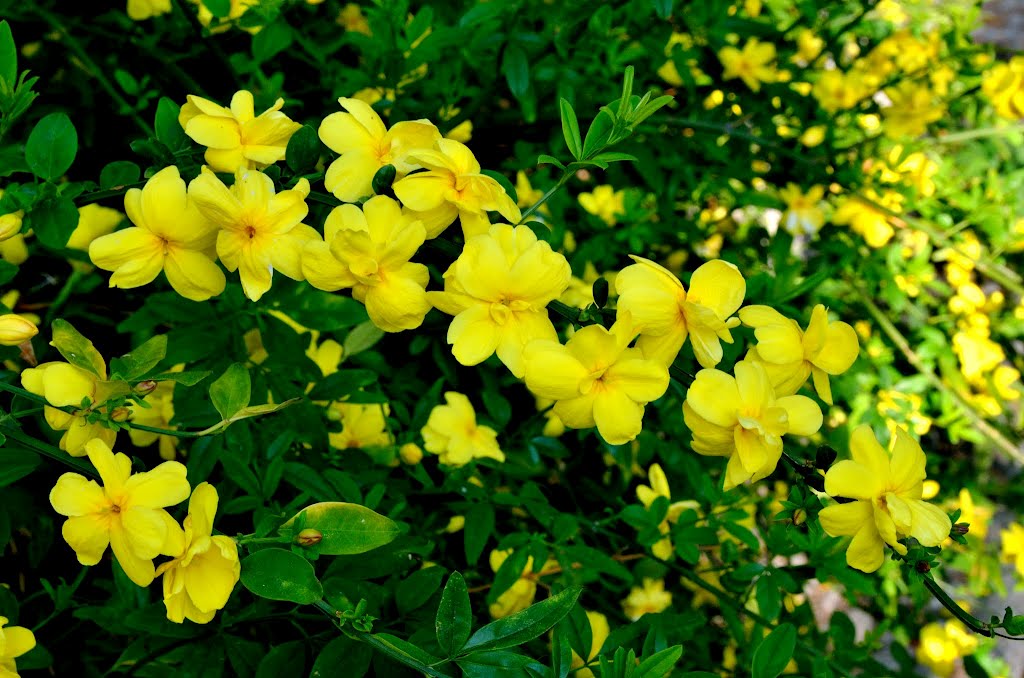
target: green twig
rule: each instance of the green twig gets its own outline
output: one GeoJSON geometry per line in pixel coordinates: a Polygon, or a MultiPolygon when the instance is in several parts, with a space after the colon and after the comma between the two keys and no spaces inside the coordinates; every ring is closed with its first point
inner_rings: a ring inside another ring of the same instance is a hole
{"type": "Polygon", "coordinates": [[[576,173],[574,171],[564,170],[562,175],[556,184],[549,189],[542,197],[523,213],[517,225],[526,223],[527,219],[531,216],[556,192],[576,173]]]}
{"type": "Polygon", "coordinates": [[[115,188],[84,193],[74,200],[77,207],[79,207],[110,198],[124,195],[129,190],[133,188],[142,188],[148,181],[144,179],[133,183],[122,185],[115,188]]]}
{"type": "Polygon", "coordinates": [[[24,434],[16,429],[0,424],[0,432],[8,439],[14,441],[36,453],[50,458],[69,467],[86,476],[99,480],[100,476],[93,466],[65,452],[24,434]]]}
{"type": "Polygon", "coordinates": [[[980,138],[1008,135],[1014,133],[1024,133],[1024,125],[1005,125],[1005,126],[981,128],[946,134],[934,137],[930,137],[924,140],[934,144],[941,144],[958,143],[964,141],[980,138]]]}

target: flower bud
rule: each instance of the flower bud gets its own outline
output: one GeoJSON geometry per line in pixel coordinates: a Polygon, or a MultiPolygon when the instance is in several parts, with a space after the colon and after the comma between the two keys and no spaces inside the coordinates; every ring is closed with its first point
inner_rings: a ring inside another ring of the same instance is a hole
{"type": "Polygon", "coordinates": [[[929,563],[925,561],[919,561],[915,564],[915,568],[917,572],[922,574],[926,573],[930,571],[931,567],[929,563]]]}
{"type": "Polygon", "coordinates": [[[5,314],[0,317],[0,345],[15,346],[19,345],[35,336],[38,332],[36,325],[24,317],[16,314],[5,314]]]}
{"type": "Polygon", "coordinates": [[[410,465],[419,464],[423,457],[423,452],[421,448],[414,443],[406,443],[399,448],[399,455],[403,463],[410,465]]]}
{"type": "Polygon", "coordinates": [[[316,529],[308,528],[301,531],[296,538],[296,543],[302,546],[307,547],[315,545],[321,541],[323,537],[322,533],[316,529]]]}
{"type": "Polygon", "coordinates": [[[16,212],[0,215],[0,241],[8,240],[21,232],[24,213],[23,209],[16,212]]]}
{"type": "Polygon", "coordinates": [[[135,384],[133,389],[136,394],[141,395],[146,395],[153,392],[158,386],[157,382],[153,380],[147,380],[135,384]]]}
{"type": "Polygon", "coordinates": [[[792,518],[793,525],[797,526],[801,525],[805,523],[807,518],[807,513],[803,508],[798,508],[793,511],[792,518]]]}
{"type": "Polygon", "coordinates": [[[127,407],[121,406],[113,409],[110,413],[110,419],[116,422],[122,422],[127,421],[132,411],[127,407]]]}
{"type": "Polygon", "coordinates": [[[969,530],[969,524],[965,523],[958,523],[953,526],[953,532],[960,535],[964,535],[968,534],[969,530]]]}

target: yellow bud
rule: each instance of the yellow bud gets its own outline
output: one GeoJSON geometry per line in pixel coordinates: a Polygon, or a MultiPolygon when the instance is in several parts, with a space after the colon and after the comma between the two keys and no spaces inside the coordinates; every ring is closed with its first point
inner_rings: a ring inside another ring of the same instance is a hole
{"type": "Polygon", "coordinates": [[[799,140],[801,144],[807,147],[814,147],[820,144],[824,141],[826,129],[824,126],[814,126],[804,131],[799,140]]]}
{"type": "Polygon", "coordinates": [[[296,538],[296,543],[302,546],[307,547],[312,546],[318,543],[322,540],[323,536],[321,532],[315,529],[308,528],[301,531],[296,538]]]}
{"type": "Polygon", "coordinates": [[[133,389],[136,394],[142,395],[146,395],[156,390],[158,385],[156,381],[152,380],[146,380],[136,384],[133,389]]]}
{"type": "Polygon", "coordinates": [[[797,526],[801,525],[805,523],[807,518],[807,514],[805,510],[800,508],[794,510],[792,517],[793,525],[797,526]]]}
{"type": "Polygon", "coordinates": [[[451,518],[443,531],[447,533],[455,533],[462,530],[465,525],[465,517],[461,515],[456,515],[451,518]]]}
{"type": "Polygon", "coordinates": [[[12,346],[16,346],[23,343],[38,334],[38,329],[35,324],[24,317],[16,314],[5,314],[0,317],[0,345],[12,346]]]}
{"type": "Polygon", "coordinates": [[[0,241],[8,240],[16,235],[21,231],[24,213],[21,209],[16,212],[0,215],[0,241]]]}
{"type": "Polygon", "coordinates": [[[421,448],[414,443],[406,443],[399,448],[399,455],[403,463],[410,465],[419,464],[423,457],[423,452],[421,448]]]}
{"type": "Polygon", "coordinates": [[[122,422],[127,421],[131,413],[130,409],[122,406],[113,409],[110,413],[110,418],[114,421],[118,422],[122,422]]]}

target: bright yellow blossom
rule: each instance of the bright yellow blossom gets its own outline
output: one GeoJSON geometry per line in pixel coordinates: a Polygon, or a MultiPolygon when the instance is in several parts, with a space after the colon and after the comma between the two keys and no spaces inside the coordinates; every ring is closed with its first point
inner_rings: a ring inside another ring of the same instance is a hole
{"type": "Polygon", "coordinates": [[[64,473],[50,492],[50,503],[58,513],[68,517],[62,528],[63,537],[76,553],[82,565],[96,565],[109,545],[122,568],[129,578],[139,586],[148,586],[156,576],[152,559],[161,554],[177,557],[184,549],[184,533],[163,507],[176,505],[187,498],[190,490],[185,466],[177,462],[164,462],[149,471],[131,474],[131,460],[124,454],[114,452],[101,440],[91,440],[85,447],[90,460],[96,468],[103,482],[103,486],[76,473],[64,473]]]}
{"type": "Polygon", "coordinates": [[[920,632],[919,643],[915,654],[917,661],[934,672],[939,678],[949,678],[953,675],[958,659],[973,654],[979,645],[976,635],[970,631],[957,619],[941,622],[932,622],[924,626],[920,632]]]}
{"type": "Polygon", "coordinates": [[[353,297],[365,304],[371,321],[385,332],[396,332],[418,327],[431,307],[424,290],[430,278],[426,266],[408,261],[423,243],[426,235],[422,223],[407,212],[403,213],[397,202],[388,196],[375,196],[360,206],[344,205],[333,209],[325,221],[325,241],[317,239],[306,243],[302,261],[302,272],[313,287],[330,291],[353,286],[353,297]]]}
{"type": "Polygon", "coordinates": [[[9,619],[0,615],[0,678],[18,678],[16,658],[32,650],[36,645],[35,636],[30,629],[18,626],[8,626],[9,619]]]}
{"type": "Polygon", "coordinates": [[[624,201],[624,191],[616,191],[611,185],[601,185],[594,188],[593,192],[579,194],[578,199],[581,207],[589,213],[598,217],[609,226],[617,224],[617,218],[625,212],[624,201]]]}
{"type": "Polygon", "coordinates": [[[622,607],[624,612],[629,619],[636,621],[646,614],[653,614],[660,613],[672,605],[672,593],[664,590],[664,580],[644,578],[640,587],[632,587],[628,597],[622,601],[622,607]]]}
{"type": "Polygon", "coordinates": [[[549,244],[539,240],[529,227],[495,224],[485,233],[468,239],[461,254],[444,275],[445,292],[427,292],[428,299],[437,309],[454,316],[446,337],[455,357],[461,364],[469,366],[479,364],[495,353],[516,377],[522,377],[524,369],[522,352],[527,343],[535,339],[558,340],[546,308],[547,304],[559,297],[568,286],[571,276],[570,266],[563,256],[552,251],[549,244]]]}
{"type": "Polygon", "coordinates": [[[278,98],[273,106],[259,115],[255,116],[253,95],[244,89],[234,94],[229,109],[195,95],[189,95],[179,114],[179,122],[187,135],[202,146],[206,146],[205,161],[216,172],[233,173],[240,169],[261,169],[284,159],[288,142],[301,125],[293,121],[280,111],[284,103],[284,98],[278,98]]]}
{"type": "Polygon", "coordinates": [[[991,101],[996,112],[999,116],[1013,120],[1024,118],[1024,56],[1013,56],[1007,63],[997,63],[984,72],[982,79],[982,91],[991,101]]]}
{"type": "Polygon", "coordinates": [[[126,12],[129,18],[135,21],[140,21],[149,19],[153,17],[171,12],[171,0],[128,0],[127,5],[126,12]]]}
{"type": "Polygon", "coordinates": [[[660,362],[647,358],[641,349],[628,347],[637,334],[627,313],[616,321],[609,331],[600,325],[589,325],[575,332],[564,346],[554,340],[536,340],[528,344],[524,356],[526,385],[536,396],[555,400],[554,412],[566,426],[579,429],[596,426],[601,436],[610,444],[619,445],[634,439],[642,430],[642,420],[646,404],[661,397],[668,388],[669,376],[666,367],[660,362]]]}
{"type": "Polygon", "coordinates": [[[797,31],[795,39],[797,46],[797,52],[794,56],[794,60],[804,66],[808,66],[817,59],[825,46],[825,40],[814,33],[814,31],[808,28],[802,28],[797,31]]]}
{"type": "Polygon", "coordinates": [[[182,296],[195,301],[203,301],[222,292],[225,285],[225,276],[210,254],[216,239],[216,226],[200,213],[195,202],[186,194],[186,187],[175,166],[170,166],[155,174],[142,189],[130,189],[125,195],[125,210],[134,226],[95,239],[89,246],[89,257],[98,268],[114,272],[109,281],[110,287],[133,288],[149,284],[163,271],[172,287],[182,296]]]}
{"type": "Polygon", "coordinates": [[[328,419],[340,421],[342,425],[342,431],[329,433],[329,442],[332,447],[339,449],[382,447],[392,445],[394,440],[389,430],[386,418],[388,413],[387,405],[374,403],[362,404],[336,402],[331,404],[328,413],[328,419]]]}
{"type": "Polygon", "coordinates": [[[814,235],[820,230],[824,222],[825,216],[822,204],[825,187],[820,185],[810,187],[805,194],[798,184],[788,183],[785,188],[779,190],[779,197],[786,203],[786,209],[783,213],[780,221],[783,228],[793,236],[802,235],[814,235]]]}
{"type": "Polygon", "coordinates": [[[315,230],[301,223],[309,211],[305,199],[309,192],[309,182],[301,178],[293,188],[276,193],[273,180],[261,172],[239,170],[230,189],[207,167],[188,185],[189,196],[203,215],[221,229],[216,236],[216,253],[229,271],[238,270],[245,295],[256,302],[270,289],[275,269],[293,280],[303,280],[301,253],[306,243],[318,239],[319,235],[315,230]]]}
{"type": "MultiPolygon", "coordinates": [[[[260,5],[260,0],[230,0],[228,16],[224,17],[215,17],[209,8],[200,0],[189,0],[198,6],[198,13],[197,17],[201,25],[207,28],[211,34],[221,33],[228,30],[251,7],[260,5]]],[[[261,26],[244,28],[247,32],[254,33],[259,32],[261,26]]]]}
{"type": "Polygon", "coordinates": [[[782,436],[787,434],[810,436],[820,429],[823,419],[820,409],[810,398],[796,394],[777,397],[764,367],[760,362],[741,361],[734,366],[735,377],[715,369],[704,369],[698,372],[687,393],[683,408],[684,419],[693,434],[692,449],[702,455],[729,457],[725,475],[724,489],[730,489],[749,480],[758,481],[775,471],[783,450],[782,436]]]}
{"type": "MultiPolygon", "coordinates": [[[[532,556],[529,556],[517,581],[508,589],[502,593],[494,603],[489,606],[489,612],[492,618],[499,619],[523,610],[532,604],[536,595],[537,579],[547,573],[558,568],[558,563],[553,560],[546,561],[539,572],[533,572],[534,561],[532,556]]],[[[491,551],[489,558],[490,568],[496,573],[501,566],[514,551],[510,550],[496,550],[491,551]]]]}
{"type": "Polygon", "coordinates": [[[163,594],[168,620],[181,624],[186,618],[196,623],[209,623],[217,611],[223,608],[240,576],[240,565],[235,541],[227,536],[211,534],[218,503],[218,494],[213,486],[205,482],[195,488],[189,501],[188,514],[183,523],[184,533],[182,552],[173,554],[174,559],[160,565],[156,572],[156,576],[163,575],[163,594]]]}
{"type": "MultiPolygon", "coordinates": [[[[652,464],[648,470],[648,479],[650,485],[639,485],[636,490],[637,499],[648,509],[659,496],[671,501],[671,493],[666,476],[659,464],[652,464]]],[[[660,532],[664,535],[668,535],[670,528],[669,526],[677,521],[679,516],[685,509],[699,507],[695,502],[687,500],[675,502],[670,504],[665,518],[659,526],[660,532]]],[[[670,537],[666,536],[652,546],[652,553],[661,560],[668,560],[673,554],[673,546],[670,537]]]]}
{"type": "Polygon", "coordinates": [[[439,139],[434,150],[421,150],[410,153],[410,158],[429,170],[402,178],[392,186],[395,194],[407,208],[416,212],[426,228],[428,238],[435,238],[458,217],[466,239],[487,233],[490,226],[487,211],[497,211],[512,224],[518,222],[522,216],[520,210],[498,182],[491,177],[481,173],[481,167],[468,147],[452,139],[439,139]]]}
{"type": "Polygon", "coordinates": [[[38,334],[38,329],[34,322],[22,315],[16,314],[4,314],[0,316],[0,345],[7,346],[17,346],[29,340],[33,337],[38,334]]]}
{"type": "Polygon", "coordinates": [[[888,243],[895,233],[889,214],[875,207],[872,203],[876,203],[894,212],[900,212],[904,196],[894,191],[887,191],[880,195],[872,189],[868,189],[864,192],[868,202],[855,196],[846,197],[839,205],[832,219],[837,224],[848,224],[853,231],[861,235],[870,247],[879,248],[888,243]]]}
{"type": "Polygon", "coordinates": [[[591,646],[585,659],[577,654],[575,650],[572,651],[571,674],[579,678],[594,678],[594,672],[588,668],[584,668],[586,664],[596,659],[600,653],[610,633],[610,627],[606,616],[598,611],[587,610],[586,615],[591,631],[591,646]]]}
{"type": "Polygon", "coordinates": [[[477,424],[475,410],[466,395],[455,392],[445,392],[446,405],[438,405],[433,408],[426,424],[421,431],[426,451],[438,455],[440,463],[450,466],[462,466],[477,458],[491,458],[503,463],[505,457],[498,444],[496,432],[490,427],[477,424]]]}
{"type": "Polygon", "coordinates": [[[740,324],[739,318],[731,317],[741,305],[747,287],[742,275],[734,265],[720,260],[710,261],[697,268],[691,275],[689,292],[674,274],[652,261],[631,255],[636,263],[623,269],[616,275],[615,288],[619,295],[618,314],[629,312],[642,333],[637,344],[646,357],[671,365],[689,335],[697,361],[704,367],[714,367],[722,358],[723,352],[720,342],[732,343],[731,329],[740,324]]]}
{"type": "MultiPolygon", "coordinates": [[[[25,215],[24,210],[16,210],[16,211],[5,213],[0,213],[0,243],[8,241],[20,235],[21,230],[23,226],[23,220],[25,215]]],[[[0,198],[3,197],[4,191],[0,188],[0,198]]],[[[11,262],[15,264],[21,262],[11,262]]]]}
{"type": "Polygon", "coordinates": [[[745,44],[741,50],[731,46],[725,47],[717,54],[724,68],[722,77],[726,80],[737,78],[741,78],[748,87],[755,92],[759,91],[762,83],[774,83],[778,74],[775,67],[772,63],[776,57],[776,50],[774,44],[761,42],[756,38],[750,38],[745,44]]]}
{"type": "Polygon", "coordinates": [[[27,391],[45,398],[50,405],[44,408],[44,416],[47,423],[54,430],[65,431],[59,444],[61,449],[76,457],[85,456],[85,443],[94,438],[98,438],[108,445],[113,445],[116,437],[116,430],[106,427],[100,422],[90,423],[84,414],[72,414],[56,408],[65,407],[79,408],[86,398],[95,406],[107,399],[109,393],[104,380],[105,372],[99,378],[83,369],[65,362],[48,362],[33,368],[25,369],[21,374],[22,385],[27,391]]]}
{"type": "Polygon", "coordinates": [[[1018,576],[1024,578],[1024,526],[1018,523],[1014,522],[1008,525],[1008,528],[1000,531],[1001,546],[1001,558],[1003,562],[1011,563],[1015,566],[1018,576]]]}
{"type": "Polygon", "coordinates": [[[325,187],[340,200],[351,203],[373,194],[372,180],[378,170],[387,165],[395,166],[398,179],[422,165],[410,157],[412,152],[431,149],[441,134],[434,125],[425,119],[400,122],[387,129],[378,114],[366,102],[344,97],[337,101],[348,112],[335,112],[325,118],[319,128],[320,139],[333,151],[341,155],[329,165],[325,178],[325,187]]]}
{"type": "Polygon", "coordinates": [[[764,363],[777,396],[795,394],[811,375],[815,388],[823,401],[832,406],[833,402],[828,376],[841,374],[849,369],[858,356],[859,346],[856,332],[849,324],[840,321],[830,322],[825,305],[819,304],[814,307],[806,330],[801,330],[799,324],[767,306],[757,305],[745,307],[739,311],[739,317],[745,325],[755,328],[755,335],[758,341],[754,357],[764,363]]]}
{"type": "Polygon", "coordinates": [[[884,389],[877,392],[876,410],[881,416],[886,417],[886,423],[891,435],[899,425],[908,424],[915,435],[921,436],[925,434],[931,429],[932,419],[923,414],[924,402],[921,395],[912,393],[905,393],[894,390],[884,389]]]}
{"type": "Polygon", "coordinates": [[[368,22],[360,6],[356,3],[349,2],[344,6],[337,16],[336,23],[344,27],[346,31],[358,32],[368,36],[372,35],[368,22]]]}
{"type": "Polygon", "coordinates": [[[823,110],[829,113],[834,113],[852,108],[866,96],[867,92],[858,72],[844,73],[838,70],[828,70],[821,73],[815,82],[812,91],[813,95],[823,110]]]}
{"type": "Polygon", "coordinates": [[[901,555],[907,554],[907,548],[897,540],[906,537],[913,537],[926,547],[939,546],[950,532],[951,522],[943,511],[921,499],[926,459],[920,445],[902,429],[897,428],[888,453],[883,449],[869,425],[861,425],[853,431],[850,441],[851,460],[838,461],[826,472],[825,491],[829,496],[849,498],[856,501],[825,507],[819,515],[823,529],[831,536],[852,536],[846,555],[848,565],[865,572],[874,572],[884,561],[884,544],[888,545],[901,555]]]}
{"type": "Polygon", "coordinates": [[[892,104],[882,110],[885,134],[891,138],[916,137],[925,133],[929,124],[940,119],[945,113],[945,106],[937,102],[928,88],[909,81],[904,81],[884,91],[892,104]]]}
{"type": "MultiPolygon", "coordinates": [[[[79,208],[79,220],[66,245],[67,249],[74,249],[87,252],[91,243],[98,238],[112,233],[124,219],[124,215],[117,210],[93,203],[79,208]]],[[[87,271],[92,269],[83,262],[72,260],[72,266],[77,269],[81,268],[87,271]]]]}

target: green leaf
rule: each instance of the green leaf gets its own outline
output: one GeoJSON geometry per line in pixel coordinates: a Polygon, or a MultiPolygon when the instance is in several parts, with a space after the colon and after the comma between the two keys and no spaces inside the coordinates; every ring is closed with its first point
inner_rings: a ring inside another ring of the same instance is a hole
{"type": "Polygon", "coordinates": [[[583,145],[582,157],[588,157],[599,152],[607,144],[614,126],[613,120],[611,116],[606,110],[602,109],[594,119],[591,124],[586,135],[583,145]]]}
{"type": "Polygon", "coordinates": [[[8,21],[0,21],[0,79],[6,82],[9,89],[13,90],[17,80],[17,50],[8,21]]]}
{"type": "Polygon", "coordinates": [[[477,562],[495,526],[495,517],[493,505],[485,503],[473,505],[465,515],[464,538],[465,553],[467,562],[472,563],[477,562]]]}
{"type": "Polygon", "coordinates": [[[345,338],[343,344],[343,358],[346,359],[371,348],[379,342],[386,334],[371,322],[366,322],[358,325],[351,330],[345,338]]]}
{"type": "Polygon", "coordinates": [[[141,175],[141,170],[137,164],[129,161],[115,161],[106,165],[101,172],[99,181],[101,189],[108,189],[134,183],[138,181],[141,175]]]}
{"type": "Polygon", "coordinates": [[[0,285],[5,285],[11,281],[17,274],[19,270],[19,267],[6,261],[0,260],[0,285]]]}
{"type": "Polygon", "coordinates": [[[591,162],[600,163],[608,163],[620,161],[626,161],[637,162],[639,161],[637,157],[627,153],[617,152],[605,152],[597,155],[590,159],[591,162]]]}
{"type": "Polygon", "coordinates": [[[189,138],[179,122],[180,106],[168,97],[161,97],[158,103],[154,126],[156,138],[173,152],[187,149],[191,143],[189,138]]]}
{"type": "Polygon", "coordinates": [[[254,58],[258,63],[266,62],[289,47],[294,40],[293,29],[282,18],[264,27],[254,35],[252,42],[252,50],[254,58]]]}
{"type": "Polygon", "coordinates": [[[364,387],[374,384],[379,381],[379,376],[376,372],[366,369],[341,369],[319,381],[309,394],[310,400],[338,400],[364,387]]]}
{"type": "Polygon", "coordinates": [[[507,651],[490,651],[486,652],[475,653],[456,662],[463,671],[463,678],[529,678],[534,675],[546,675],[547,671],[545,667],[529,657],[518,653],[507,651]],[[530,670],[538,672],[532,674],[530,670]]]}
{"type": "MultiPolygon", "coordinates": [[[[344,636],[340,636],[332,640],[322,649],[317,657],[308,678],[332,678],[343,674],[348,678],[357,678],[364,675],[369,668],[373,655],[372,647],[344,636]]],[[[280,675],[288,675],[287,670],[280,675]]]]}
{"type": "Polygon", "coordinates": [[[9,445],[0,450],[0,487],[5,487],[32,473],[40,464],[40,458],[38,454],[28,449],[15,445],[9,445]]]}
{"type": "Polygon", "coordinates": [[[515,44],[508,44],[505,49],[502,64],[502,72],[505,76],[511,92],[516,99],[520,99],[529,89],[530,81],[529,64],[525,52],[515,44]]]}
{"type": "Polygon", "coordinates": [[[249,404],[251,395],[251,382],[249,372],[242,364],[234,363],[215,381],[211,385],[209,391],[212,402],[223,420],[228,420],[249,404]]]}
{"type": "Polygon", "coordinates": [[[170,381],[182,384],[186,386],[192,386],[200,382],[212,373],[208,371],[185,371],[181,372],[167,372],[152,376],[151,379],[155,381],[170,381]]]}
{"type": "Polygon", "coordinates": [[[462,649],[463,653],[502,649],[519,646],[543,634],[569,613],[582,592],[582,587],[576,586],[562,591],[517,613],[490,623],[476,631],[462,649]]]}
{"type": "Polygon", "coordinates": [[[166,355],[167,339],[166,335],[157,335],[149,339],[131,352],[111,361],[111,374],[128,381],[139,379],[155,367],[166,355]]]}
{"type": "Polygon", "coordinates": [[[79,213],[72,200],[65,197],[59,197],[42,202],[35,206],[28,214],[26,218],[26,230],[32,229],[41,243],[52,249],[64,249],[72,233],[78,225],[79,213]]]}
{"type": "Polygon", "coordinates": [[[792,624],[786,623],[778,626],[767,636],[763,640],[754,651],[752,663],[752,678],[777,678],[789,663],[795,650],[796,638],[796,630],[792,624]]]}
{"type": "Polygon", "coordinates": [[[393,521],[363,506],[342,502],[321,502],[305,508],[279,528],[284,535],[302,517],[300,523],[304,529],[313,529],[319,531],[322,536],[319,542],[306,548],[322,555],[347,555],[363,553],[392,542],[401,532],[399,526],[393,521]]]}
{"type": "Polygon", "coordinates": [[[666,675],[675,667],[682,655],[682,645],[677,645],[665,649],[650,656],[645,659],[636,667],[636,671],[634,675],[637,678],[661,678],[666,675]]]}
{"type": "Polygon", "coordinates": [[[102,356],[90,340],[77,331],[71,324],[62,319],[55,319],[52,324],[52,338],[50,344],[71,364],[81,368],[102,379],[106,379],[106,365],[102,356]]]}
{"type": "Polygon", "coordinates": [[[397,176],[397,171],[395,166],[391,164],[386,164],[376,171],[371,181],[371,190],[376,195],[382,195],[388,192],[391,188],[397,176]]]}
{"type": "Polygon", "coordinates": [[[581,159],[582,148],[580,131],[576,115],[571,105],[566,99],[562,98],[559,103],[563,135],[567,145],[568,150],[575,159],[581,159]]]}
{"type": "Polygon", "coordinates": [[[315,574],[313,567],[305,558],[291,551],[280,548],[268,548],[257,551],[242,560],[240,580],[247,590],[258,596],[272,600],[287,601],[302,604],[310,604],[321,599],[323,595],[323,589],[315,574]]]}
{"type": "Polygon", "coordinates": [[[464,579],[459,572],[452,572],[445,586],[435,619],[435,628],[438,644],[447,657],[451,657],[461,650],[470,636],[473,621],[469,595],[464,579]]]}
{"type": "Polygon", "coordinates": [[[395,600],[400,614],[405,615],[423,606],[440,587],[446,569],[438,566],[429,566],[415,571],[405,578],[395,589],[395,600]]]}
{"type": "Polygon", "coordinates": [[[77,153],[78,139],[74,125],[66,114],[57,112],[47,115],[37,123],[30,134],[25,147],[25,155],[27,163],[34,174],[42,179],[51,180],[58,178],[70,168],[77,153]]]}
{"type": "Polygon", "coordinates": [[[202,0],[202,4],[212,13],[214,17],[221,18],[227,17],[230,13],[231,9],[231,0],[202,0]]]}
{"type": "Polygon", "coordinates": [[[275,678],[288,675],[302,675],[305,665],[305,649],[303,641],[290,641],[272,647],[263,657],[256,671],[255,678],[275,678]]]}
{"type": "Polygon", "coordinates": [[[307,288],[298,299],[289,300],[287,307],[289,316],[304,327],[327,332],[354,326],[369,320],[364,307],[357,301],[349,297],[307,288]]]}
{"type": "Polygon", "coordinates": [[[565,170],[565,165],[561,161],[554,157],[550,155],[544,154],[540,154],[537,159],[536,164],[551,164],[561,169],[565,170]]]}
{"type": "Polygon", "coordinates": [[[667,19],[671,16],[674,2],[671,0],[650,0],[658,17],[662,19],[667,19]]]}
{"type": "Polygon", "coordinates": [[[304,125],[294,133],[289,140],[286,149],[286,155],[285,159],[288,166],[294,173],[301,174],[314,167],[319,159],[320,153],[320,143],[316,131],[309,125],[304,125]]]}

